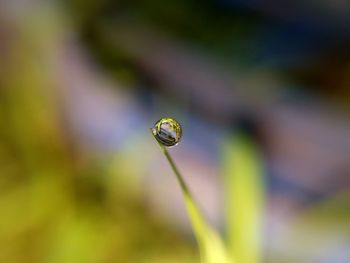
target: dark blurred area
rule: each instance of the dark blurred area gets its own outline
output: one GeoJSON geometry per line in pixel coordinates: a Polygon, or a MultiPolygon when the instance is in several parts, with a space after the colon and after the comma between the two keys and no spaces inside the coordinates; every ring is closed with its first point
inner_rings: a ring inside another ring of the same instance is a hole
{"type": "Polygon", "coordinates": [[[180,263],[200,262],[178,185],[149,131],[155,121],[164,116],[172,116],[181,122],[184,130],[182,142],[171,151],[208,219],[225,237],[226,223],[224,217],[223,179],[221,166],[222,146],[228,138],[238,132],[248,135],[260,151],[264,167],[262,188],[266,195],[263,217],[262,262],[350,263],[350,4],[347,0],[299,1],[217,0],[125,1],[99,0],[85,1],[0,0],[0,159],[0,262],[105,262],[180,263]]]}

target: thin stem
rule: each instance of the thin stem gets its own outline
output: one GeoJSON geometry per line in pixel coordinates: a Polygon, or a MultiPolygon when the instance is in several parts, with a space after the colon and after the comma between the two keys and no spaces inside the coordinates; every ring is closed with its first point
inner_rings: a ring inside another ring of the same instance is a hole
{"type": "Polygon", "coordinates": [[[201,262],[204,263],[229,263],[236,262],[229,258],[225,245],[218,234],[208,225],[201,212],[192,196],[188,187],[184,179],[178,169],[173,159],[165,146],[161,144],[158,140],[156,140],[168,161],[175,175],[183,193],[184,201],[187,209],[194,233],[198,242],[200,252],[201,262]]]}
{"type": "MultiPolygon", "coordinates": [[[[168,161],[174,173],[175,174],[179,184],[180,184],[181,189],[184,193],[186,195],[190,197],[192,196],[188,187],[179,170],[176,165],[173,159],[169,153],[166,147],[157,140],[156,140],[164,154],[168,161]]],[[[152,134],[152,129],[150,129],[153,137],[154,137],[153,132],[152,134]]]]}
{"type": "Polygon", "coordinates": [[[191,196],[191,194],[189,188],[188,188],[186,183],[178,169],[173,159],[169,153],[165,146],[160,144],[161,149],[163,150],[164,154],[168,161],[172,169],[175,174],[178,181],[181,187],[185,194],[191,196]]]}

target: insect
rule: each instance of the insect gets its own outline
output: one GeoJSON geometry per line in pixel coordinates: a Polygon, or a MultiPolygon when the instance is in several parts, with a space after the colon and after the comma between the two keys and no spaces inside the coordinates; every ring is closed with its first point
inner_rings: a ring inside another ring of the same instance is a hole
{"type": "Polygon", "coordinates": [[[182,128],[180,124],[175,119],[167,117],[164,117],[157,121],[152,129],[152,132],[154,136],[157,140],[159,142],[165,146],[169,147],[174,146],[180,141],[182,134],[182,128]]]}

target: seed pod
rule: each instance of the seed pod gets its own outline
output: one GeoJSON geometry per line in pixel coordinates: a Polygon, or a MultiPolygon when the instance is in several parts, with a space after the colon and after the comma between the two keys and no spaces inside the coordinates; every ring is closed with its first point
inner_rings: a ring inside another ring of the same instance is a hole
{"type": "Polygon", "coordinates": [[[180,141],[182,134],[182,130],[181,126],[175,119],[166,117],[167,118],[162,118],[158,121],[157,121],[152,129],[153,134],[157,140],[159,142],[165,146],[168,147],[174,146],[180,141]]]}

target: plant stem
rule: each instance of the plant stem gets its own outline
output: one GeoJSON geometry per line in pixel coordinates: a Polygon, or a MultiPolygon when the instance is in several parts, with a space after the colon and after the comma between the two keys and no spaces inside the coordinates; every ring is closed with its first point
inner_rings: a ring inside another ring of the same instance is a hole
{"type": "Polygon", "coordinates": [[[230,260],[228,255],[224,244],[218,234],[208,225],[196,203],[184,179],[178,169],[173,159],[165,146],[157,141],[159,145],[171,167],[175,175],[183,193],[184,200],[189,216],[190,222],[191,220],[193,230],[197,240],[200,252],[201,260],[202,263],[230,263],[234,262],[232,259],[230,260]]]}
{"type": "Polygon", "coordinates": [[[188,195],[191,196],[190,190],[189,189],[186,184],[186,183],[180,173],[173,159],[166,148],[166,147],[160,144],[160,146],[171,167],[176,176],[177,179],[180,185],[183,192],[188,195]]]}

